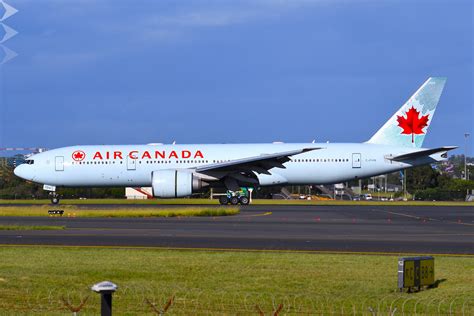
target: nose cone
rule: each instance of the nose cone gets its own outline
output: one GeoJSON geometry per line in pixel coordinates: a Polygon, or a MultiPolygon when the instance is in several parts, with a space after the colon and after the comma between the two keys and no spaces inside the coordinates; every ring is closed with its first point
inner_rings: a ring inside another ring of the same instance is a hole
{"type": "Polygon", "coordinates": [[[33,175],[28,165],[23,164],[21,165],[20,165],[14,169],[14,174],[19,177],[26,180],[32,180],[33,175]]]}

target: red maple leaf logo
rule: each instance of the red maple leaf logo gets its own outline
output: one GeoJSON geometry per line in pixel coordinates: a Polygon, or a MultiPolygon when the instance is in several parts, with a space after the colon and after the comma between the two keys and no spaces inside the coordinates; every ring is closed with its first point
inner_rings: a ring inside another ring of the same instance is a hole
{"type": "Polygon", "coordinates": [[[403,134],[412,135],[412,144],[414,141],[414,135],[425,134],[422,128],[426,127],[429,119],[429,114],[420,117],[420,112],[418,111],[412,106],[406,113],[406,117],[402,116],[397,116],[398,126],[404,130],[400,133],[403,134]]]}
{"type": "Polygon", "coordinates": [[[73,160],[77,161],[81,161],[84,160],[85,156],[85,153],[84,152],[79,150],[80,151],[77,151],[73,152],[72,156],[73,160]]]}

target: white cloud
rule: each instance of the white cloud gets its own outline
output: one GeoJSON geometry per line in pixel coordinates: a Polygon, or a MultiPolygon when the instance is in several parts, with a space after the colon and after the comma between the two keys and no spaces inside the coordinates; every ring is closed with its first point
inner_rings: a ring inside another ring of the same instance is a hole
{"type": "Polygon", "coordinates": [[[232,10],[210,10],[208,11],[203,10],[199,11],[190,12],[169,16],[160,16],[156,17],[156,23],[168,26],[185,27],[195,26],[200,27],[216,27],[234,24],[241,23],[255,16],[255,12],[251,12],[232,10]]]}
{"type": "Polygon", "coordinates": [[[251,1],[240,1],[232,2],[220,1],[212,2],[206,6],[198,6],[194,8],[176,12],[166,15],[159,14],[151,17],[149,21],[156,25],[172,26],[177,27],[219,27],[250,22],[263,19],[279,17],[282,15],[291,13],[291,10],[319,4],[329,0],[253,0],[251,1]]]}
{"type": "Polygon", "coordinates": [[[139,39],[152,40],[176,40],[188,36],[192,31],[204,28],[218,28],[241,24],[259,22],[265,20],[279,18],[301,8],[318,4],[329,0],[251,0],[231,2],[223,1],[206,2],[206,5],[199,5],[183,7],[178,7],[173,11],[166,14],[160,13],[153,13],[144,17],[141,22],[134,25],[134,33],[140,34],[139,39]]]}
{"type": "MultiPolygon", "coordinates": [[[[79,27],[84,26],[84,33],[93,30],[94,34],[103,38],[126,38],[130,49],[135,49],[138,45],[162,43],[173,43],[190,39],[203,30],[223,28],[234,25],[257,23],[267,20],[277,19],[296,12],[304,8],[325,2],[338,0],[253,0],[231,1],[221,0],[199,1],[178,1],[165,4],[159,2],[135,1],[128,3],[122,0],[67,0],[16,0],[27,8],[30,3],[36,6],[31,10],[36,10],[44,5],[42,19],[50,19],[59,23],[65,23],[65,19],[77,21],[79,27]]],[[[91,57],[87,55],[78,55],[79,60],[83,61],[91,57]]],[[[54,25],[50,31],[40,34],[44,36],[54,32],[54,25]]]]}

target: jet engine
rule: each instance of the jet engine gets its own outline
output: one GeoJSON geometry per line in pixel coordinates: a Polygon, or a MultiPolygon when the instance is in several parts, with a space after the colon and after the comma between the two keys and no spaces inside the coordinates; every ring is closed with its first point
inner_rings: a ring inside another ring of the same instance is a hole
{"type": "Polygon", "coordinates": [[[179,170],[172,169],[168,170],[161,170],[152,172],[152,188],[154,197],[167,198],[175,198],[188,196],[195,192],[199,191],[203,187],[208,185],[198,174],[194,173],[190,170],[179,170]]]}

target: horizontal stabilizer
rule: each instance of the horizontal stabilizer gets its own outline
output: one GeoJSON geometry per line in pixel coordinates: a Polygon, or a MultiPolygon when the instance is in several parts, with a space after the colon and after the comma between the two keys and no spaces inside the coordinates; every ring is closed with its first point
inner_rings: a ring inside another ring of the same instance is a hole
{"type": "Polygon", "coordinates": [[[446,147],[442,147],[430,149],[426,149],[409,153],[393,156],[386,156],[386,160],[387,159],[395,161],[402,161],[411,160],[423,157],[429,156],[434,154],[446,152],[455,149],[459,147],[455,146],[444,146],[446,147]]]}

